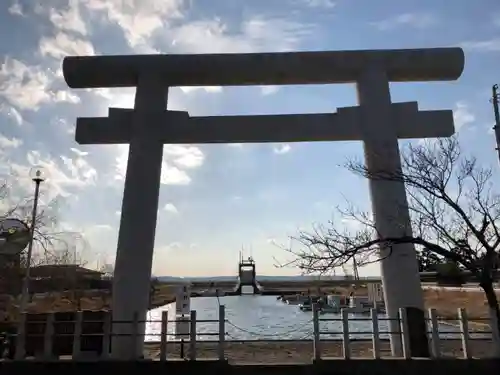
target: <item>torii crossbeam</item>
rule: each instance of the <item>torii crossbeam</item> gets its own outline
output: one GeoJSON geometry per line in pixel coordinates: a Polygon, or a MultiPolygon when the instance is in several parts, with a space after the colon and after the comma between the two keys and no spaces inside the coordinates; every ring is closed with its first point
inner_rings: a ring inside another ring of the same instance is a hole
{"type": "MultiPolygon", "coordinates": [[[[155,117],[148,126],[148,137],[158,140],[165,144],[216,143],[247,143],[325,141],[362,141],[363,137],[358,107],[339,108],[337,113],[276,115],[224,116],[190,117],[188,112],[166,110],[155,117]]],[[[417,102],[393,103],[392,121],[396,126],[397,137],[401,139],[447,137],[454,133],[452,112],[448,110],[418,111],[417,102]]],[[[80,144],[128,144],[132,141],[134,133],[133,127],[134,111],[129,109],[110,108],[108,117],[86,118],[78,118],[75,139],[80,144]]]]}
{"type": "MultiPolygon", "coordinates": [[[[135,312],[143,321],[147,310],[157,213],[163,145],[177,143],[223,143],[363,140],[367,168],[374,171],[382,169],[394,173],[401,169],[398,139],[411,138],[446,137],[454,133],[452,111],[419,111],[416,102],[392,103],[389,90],[389,82],[439,81],[459,79],[464,66],[464,53],[459,47],[438,49],[244,54],[68,57],[64,59],[63,72],[67,83],[71,88],[137,87],[134,109],[110,108],[108,118],[77,118],[76,140],[82,144],[106,144],[129,143],[130,147],[123,200],[113,287],[113,320],[132,320],[135,312]],[[296,115],[190,117],[187,112],[166,111],[168,87],[212,85],[275,85],[320,83],[353,83],[357,84],[359,107],[338,108],[336,113],[296,115]]],[[[414,246],[406,244],[393,246],[393,254],[381,261],[382,277],[388,317],[395,319],[399,307],[414,307],[423,312],[423,301],[414,246]]],[[[404,183],[370,180],[370,190],[377,229],[382,236],[393,237],[407,234],[411,229],[407,207],[404,183]]],[[[133,347],[128,339],[120,336],[113,341],[113,355],[124,360],[142,354],[142,344],[133,347]]],[[[394,354],[401,354],[400,335],[392,334],[391,345],[394,354]]],[[[400,330],[397,321],[389,323],[392,333],[400,330]]],[[[117,333],[127,333],[127,327],[115,327],[117,333]]],[[[426,338],[418,335],[412,335],[412,343],[426,338]]],[[[382,257],[389,250],[381,249],[382,257]]]]}

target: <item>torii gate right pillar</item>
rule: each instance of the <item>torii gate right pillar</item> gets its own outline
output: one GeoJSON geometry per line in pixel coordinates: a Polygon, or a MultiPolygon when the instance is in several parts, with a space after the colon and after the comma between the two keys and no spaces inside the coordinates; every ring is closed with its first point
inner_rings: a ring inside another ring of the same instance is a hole
{"type": "MultiPolygon", "coordinates": [[[[404,306],[408,313],[410,332],[409,336],[412,356],[429,357],[423,301],[423,294],[418,274],[418,266],[414,244],[398,244],[388,248],[380,247],[382,282],[388,319],[392,354],[396,356],[402,356],[402,346],[399,321],[394,319],[398,317],[398,308],[404,306]]],[[[377,172],[395,176],[401,174],[401,164],[398,142],[397,127],[393,125],[392,104],[387,76],[383,66],[372,65],[359,76],[357,87],[360,115],[359,124],[363,140],[366,167],[369,174],[377,172]]],[[[369,180],[369,185],[374,221],[378,235],[384,238],[411,236],[412,232],[405,187],[402,181],[387,180],[374,178],[369,180]]]]}

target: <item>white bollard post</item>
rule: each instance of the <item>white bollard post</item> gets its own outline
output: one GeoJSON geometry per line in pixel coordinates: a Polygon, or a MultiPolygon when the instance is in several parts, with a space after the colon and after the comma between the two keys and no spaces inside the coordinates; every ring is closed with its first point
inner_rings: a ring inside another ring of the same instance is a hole
{"type": "Polygon", "coordinates": [[[79,358],[81,353],[81,341],[82,331],[83,315],[82,311],[77,311],[76,313],[75,311],[74,332],[73,338],[72,359],[74,360],[79,358]]]}
{"type": "Polygon", "coordinates": [[[197,320],[196,310],[192,310],[190,314],[190,344],[189,359],[193,361],[197,360],[196,359],[196,328],[196,318],[197,320]]]}
{"type": "Polygon", "coordinates": [[[436,309],[430,308],[429,310],[428,308],[428,313],[431,329],[431,343],[432,353],[434,358],[440,358],[441,356],[440,344],[439,329],[439,323],[438,321],[436,309]]]}
{"type": "Polygon", "coordinates": [[[45,327],[44,338],[44,357],[47,361],[48,360],[52,359],[53,355],[53,347],[54,327],[55,319],[54,313],[49,313],[47,315],[45,327]]]}
{"type": "Polygon", "coordinates": [[[101,357],[105,359],[108,359],[110,355],[110,345],[112,333],[112,314],[108,311],[104,313],[103,320],[103,329],[102,346],[102,350],[101,357]]]}
{"type": "Polygon", "coordinates": [[[22,312],[19,316],[19,320],[18,322],[16,340],[15,359],[20,360],[24,359],[25,355],[26,331],[27,331],[26,327],[27,323],[27,314],[22,312]]]}
{"type": "Polygon", "coordinates": [[[321,358],[320,345],[320,337],[319,316],[319,312],[318,307],[316,303],[315,302],[312,306],[313,310],[313,359],[316,360],[320,360],[321,358]]]}
{"type": "Polygon", "coordinates": [[[342,309],[341,312],[342,324],[343,346],[343,353],[344,359],[350,359],[351,355],[350,346],[350,342],[349,321],[349,317],[348,310],[346,309],[342,309]]]}
{"type": "Polygon", "coordinates": [[[372,336],[373,358],[375,359],[379,359],[380,357],[380,337],[379,330],[378,309],[376,308],[371,308],[370,312],[372,325],[372,336]]]}
{"type": "Polygon", "coordinates": [[[162,362],[166,361],[167,357],[167,348],[168,322],[168,311],[166,310],[162,311],[161,326],[160,350],[160,356],[159,360],[162,362]]]}
{"type": "Polygon", "coordinates": [[[219,360],[224,361],[225,359],[225,305],[220,305],[219,308],[219,339],[218,354],[219,360]]]}
{"type": "Polygon", "coordinates": [[[404,359],[411,359],[410,336],[408,322],[407,314],[407,310],[404,308],[399,308],[400,328],[401,333],[402,345],[403,355],[404,359]]]}
{"type": "Polygon", "coordinates": [[[458,310],[458,314],[461,334],[462,344],[463,356],[466,360],[472,358],[470,351],[470,344],[468,318],[466,310],[463,308],[459,308],[458,310]]]}

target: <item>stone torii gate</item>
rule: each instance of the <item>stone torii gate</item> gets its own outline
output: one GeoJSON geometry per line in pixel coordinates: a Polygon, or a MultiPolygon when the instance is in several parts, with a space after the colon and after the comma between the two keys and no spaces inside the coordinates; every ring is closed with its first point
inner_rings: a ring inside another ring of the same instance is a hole
{"type": "MultiPolygon", "coordinates": [[[[354,140],[363,141],[366,164],[370,171],[383,170],[395,172],[401,169],[398,139],[452,136],[454,132],[452,111],[419,111],[416,102],[391,103],[389,82],[450,81],[460,78],[464,65],[464,54],[460,48],[441,48],[436,49],[240,54],[102,56],[64,58],[63,73],[70,88],[98,88],[137,87],[134,109],[110,108],[108,118],[77,118],[76,141],[81,144],[130,144],[122,207],[113,286],[113,320],[131,321],[135,312],[139,312],[139,320],[144,320],[147,311],[157,214],[163,144],[196,143],[342,141],[354,140]],[[359,106],[341,108],[335,113],[283,115],[189,117],[187,112],[166,110],[169,86],[324,84],[355,83],[357,87],[359,106]]],[[[390,318],[395,318],[399,307],[414,307],[423,312],[423,301],[414,246],[409,244],[393,246],[393,254],[381,261],[381,270],[387,311],[390,318]]],[[[369,186],[377,229],[382,236],[396,237],[411,231],[404,184],[399,182],[370,180],[369,186]]],[[[142,342],[134,348],[125,336],[113,339],[113,357],[130,359],[142,354],[142,342]]],[[[391,335],[391,346],[394,354],[401,354],[400,335],[391,335]]],[[[130,330],[122,324],[113,327],[115,333],[126,333],[130,330]]],[[[398,322],[392,321],[390,331],[399,331],[398,322]]],[[[388,249],[381,249],[381,256],[387,254],[388,249]]]]}

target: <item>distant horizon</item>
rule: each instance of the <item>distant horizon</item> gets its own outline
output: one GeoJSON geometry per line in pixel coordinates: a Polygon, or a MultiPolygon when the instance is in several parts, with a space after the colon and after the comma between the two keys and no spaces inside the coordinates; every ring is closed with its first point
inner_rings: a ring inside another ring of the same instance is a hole
{"type": "MultiPolygon", "coordinates": [[[[322,276],[314,275],[294,275],[290,276],[270,275],[256,275],[256,279],[263,279],[267,278],[278,279],[296,279],[300,278],[307,279],[324,279],[322,280],[331,279],[344,279],[346,275],[320,275],[322,276]]],[[[239,277],[237,275],[231,276],[160,276],[154,275],[153,278],[164,279],[205,279],[209,280],[218,279],[220,280],[225,279],[236,279],[239,277]]],[[[380,276],[374,275],[369,275],[367,276],[361,276],[360,279],[371,278],[380,278],[380,276]]]]}

